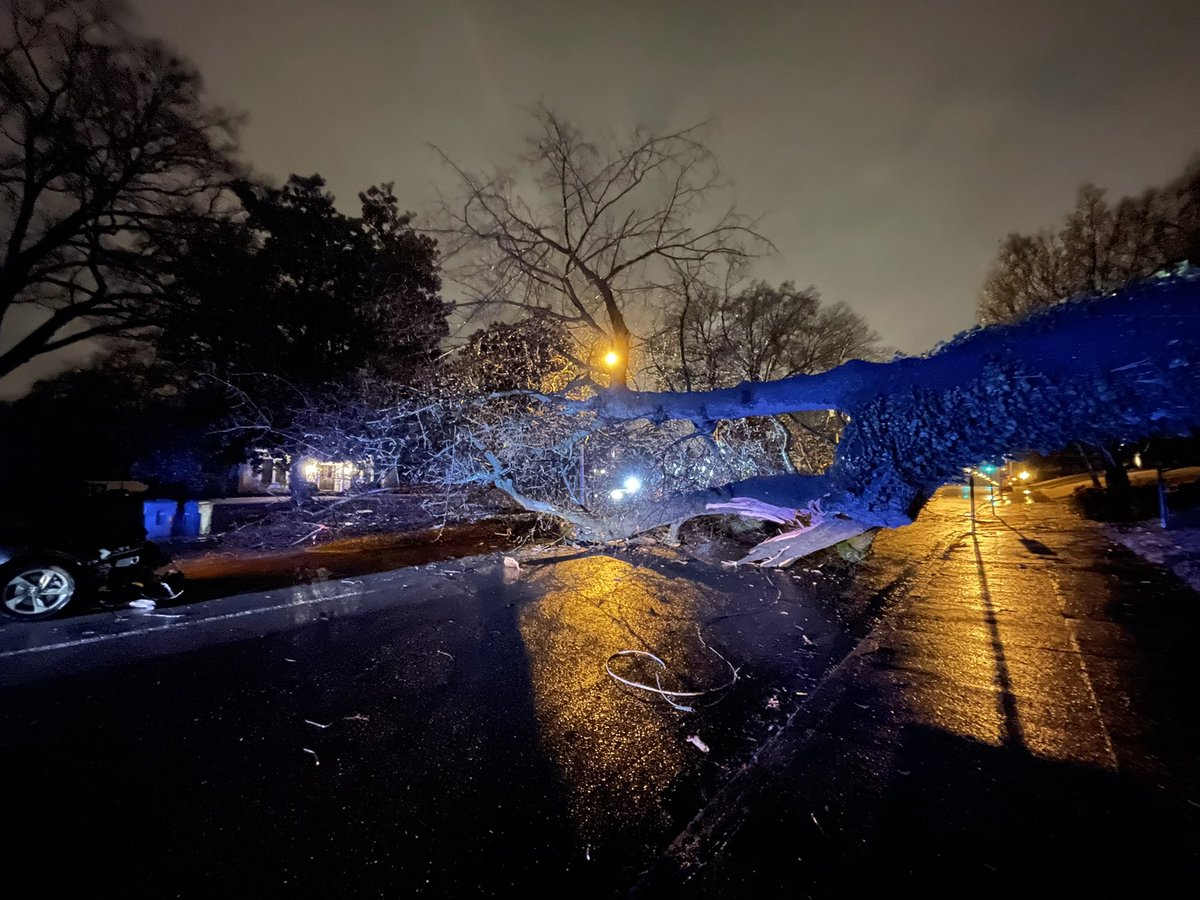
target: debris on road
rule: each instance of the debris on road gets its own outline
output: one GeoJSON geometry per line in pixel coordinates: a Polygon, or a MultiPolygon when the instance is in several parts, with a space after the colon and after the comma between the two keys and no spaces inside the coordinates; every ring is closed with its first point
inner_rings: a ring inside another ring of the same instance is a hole
{"type": "Polygon", "coordinates": [[[156,608],[156,601],[148,598],[139,598],[129,602],[128,606],[135,609],[144,610],[152,610],[156,608]]]}
{"type": "Polygon", "coordinates": [[[818,820],[814,813],[810,812],[810,817],[812,821],[817,828],[820,833],[827,838],[829,837],[827,833],[818,820]]]}
{"type": "Polygon", "coordinates": [[[326,729],[330,727],[333,723],[323,724],[312,720],[304,719],[305,723],[321,729],[326,729]]]}
{"type": "Polygon", "coordinates": [[[314,530],[298,539],[292,542],[289,546],[295,546],[308,540],[311,539],[315,542],[316,537],[323,531],[329,530],[329,527],[323,524],[318,524],[314,530]]]}
{"type": "Polygon", "coordinates": [[[313,757],[315,766],[319,766],[320,762],[316,752],[311,749],[307,748],[302,748],[303,751],[309,754],[313,757]]]}
{"type": "Polygon", "coordinates": [[[686,739],[688,743],[693,745],[702,752],[707,753],[711,751],[709,747],[698,735],[691,735],[686,739]]]}
{"type": "Polygon", "coordinates": [[[512,583],[520,577],[521,571],[521,566],[518,560],[506,555],[503,559],[503,579],[505,583],[512,583]]]}
{"type": "Polygon", "coordinates": [[[696,708],[677,703],[674,698],[688,698],[699,697],[724,690],[732,686],[739,679],[739,670],[716,650],[705,642],[697,625],[697,636],[702,646],[718,657],[730,668],[731,677],[728,682],[718,687],[699,691],[669,691],[662,687],[659,673],[655,673],[656,686],[654,686],[624,678],[612,671],[611,664],[614,659],[621,656],[642,657],[650,659],[664,671],[668,668],[661,658],[647,651],[635,650],[622,650],[610,655],[605,664],[606,672],[615,680],[630,687],[659,694],[674,708],[683,712],[694,712],[696,708]]]}

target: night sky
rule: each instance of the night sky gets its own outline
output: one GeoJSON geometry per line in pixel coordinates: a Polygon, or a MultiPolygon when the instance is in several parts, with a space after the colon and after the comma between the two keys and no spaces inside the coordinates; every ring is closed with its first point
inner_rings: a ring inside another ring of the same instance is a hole
{"type": "Polygon", "coordinates": [[[765,215],[761,228],[779,249],[755,270],[760,277],[816,285],[828,300],[843,300],[865,315],[890,346],[916,353],[972,324],[977,291],[999,240],[1007,232],[1054,224],[1071,206],[1077,185],[1091,179],[1119,196],[1175,176],[1200,146],[1200,13],[1194,0],[1175,2],[830,2],[666,2],[541,0],[410,2],[399,0],[131,0],[140,29],[177,45],[205,74],[213,100],[245,111],[244,156],[259,173],[281,180],[290,172],[320,172],[349,210],[357,189],[391,179],[404,206],[424,210],[436,185],[453,186],[428,143],[471,165],[511,161],[531,123],[522,108],[541,101],[586,130],[640,124],[659,130],[715,119],[714,148],[745,212],[765,215]]]}

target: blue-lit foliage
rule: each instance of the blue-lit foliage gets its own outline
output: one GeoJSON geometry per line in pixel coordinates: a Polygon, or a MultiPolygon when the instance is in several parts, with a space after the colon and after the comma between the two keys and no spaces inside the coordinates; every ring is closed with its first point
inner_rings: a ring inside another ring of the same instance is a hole
{"type": "MultiPolygon", "coordinates": [[[[1054,451],[1075,442],[1129,441],[1156,435],[1189,435],[1200,423],[1200,272],[1186,268],[1170,276],[1143,282],[1111,295],[1065,302],[1019,323],[972,329],[925,356],[880,363],[852,362],[826,373],[703,393],[609,393],[592,404],[602,415],[614,419],[689,420],[698,424],[718,418],[833,408],[850,416],[832,467],[821,476],[785,475],[756,477],[675,501],[657,517],[664,521],[704,511],[706,504],[742,497],[798,510],[819,499],[825,512],[846,515],[866,527],[899,525],[911,520],[936,487],[959,476],[964,468],[1008,454],[1054,451]]],[[[653,517],[642,516],[624,528],[647,526],[653,517]]]]}

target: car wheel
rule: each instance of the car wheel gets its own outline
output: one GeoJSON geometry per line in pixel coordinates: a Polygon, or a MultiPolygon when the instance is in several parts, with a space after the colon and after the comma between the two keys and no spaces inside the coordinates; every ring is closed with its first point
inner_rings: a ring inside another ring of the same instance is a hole
{"type": "Polygon", "coordinates": [[[66,566],[55,562],[32,560],[8,565],[0,569],[0,612],[17,619],[28,620],[46,618],[62,611],[76,595],[78,587],[75,576],[66,566]]]}

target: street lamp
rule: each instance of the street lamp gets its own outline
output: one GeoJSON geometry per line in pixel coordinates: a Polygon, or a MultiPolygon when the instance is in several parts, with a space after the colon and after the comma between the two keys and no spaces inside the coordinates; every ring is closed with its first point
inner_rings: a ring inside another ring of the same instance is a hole
{"type": "Polygon", "coordinates": [[[603,359],[605,365],[609,368],[614,368],[620,362],[620,355],[614,350],[609,350],[605,355],[603,359]]]}

